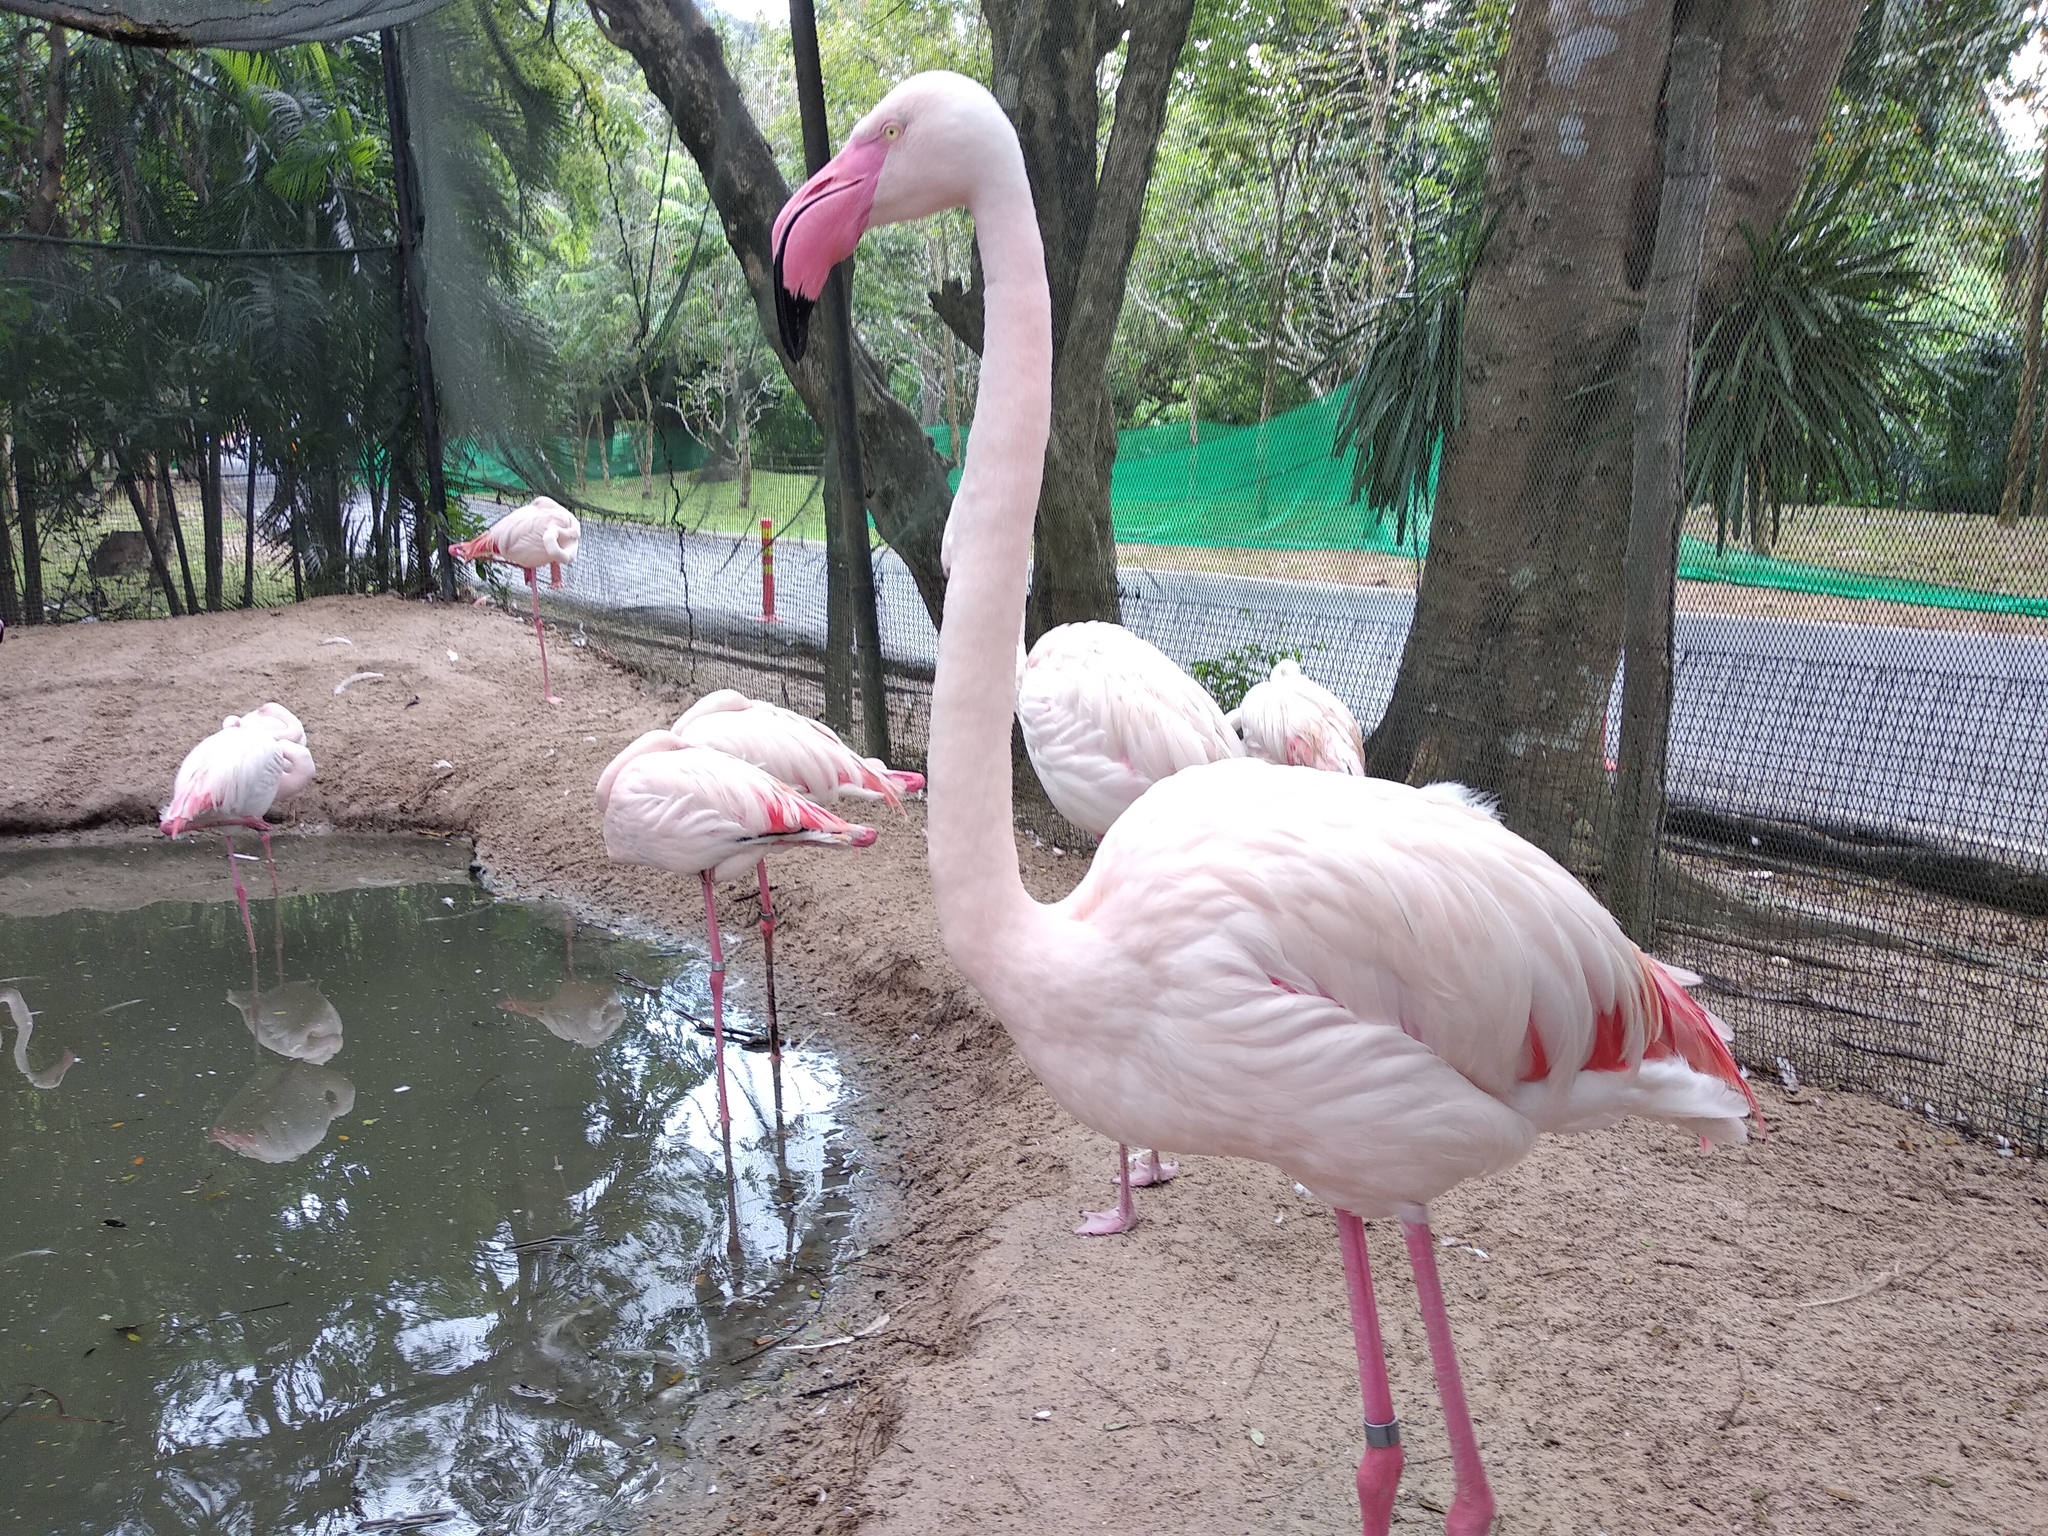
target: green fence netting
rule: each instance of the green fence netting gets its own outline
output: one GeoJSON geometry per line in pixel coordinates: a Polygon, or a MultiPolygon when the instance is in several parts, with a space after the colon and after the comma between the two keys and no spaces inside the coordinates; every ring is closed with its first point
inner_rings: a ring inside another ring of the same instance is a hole
{"type": "MultiPolygon", "coordinates": [[[[466,495],[541,490],[533,467],[517,462],[522,456],[499,445],[463,440],[447,445],[445,474],[450,488],[466,495]]],[[[587,480],[637,477],[640,473],[640,445],[632,433],[618,432],[607,442],[591,439],[580,443],[583,454],[582,477],[587,480]]],[[[682,429],[670,429],[658,434],[652,448],[654,474],[683,473],[700,468],[708,459],[703,445],[682,429]]],[[[549,437],[539,446],[562,483],[574,483],[578,478],[577,456],[579,444],[573,437],[549,437]]]]}
{"type": "MultiPolygon", "coordinates": [[[[1260,427],[1200,423],[1193,442],[1186,421],[1121,431],[1112,485],[1112,518],[1118,544],[1231,549],[1366,551],[1419,559],[1428,549],[1430,510],[1426,504],[1411,509],[1404,537],[1397,537],[1398,520],[1351,499],[1350,464],[1330,453],[1344,397],[1340,391],[1283,414],[1260,427]]],[[[1682,542],[1679,576],[1685,579],[1840,598],[2048,619],[2048,598],[1926,582],[1762,555],[1740,547],[1717,552],[1711,542],[1688,535],[1682,542]]],[[[942,454],[948,446],[948,427],[928,429],[942,454]]]]}

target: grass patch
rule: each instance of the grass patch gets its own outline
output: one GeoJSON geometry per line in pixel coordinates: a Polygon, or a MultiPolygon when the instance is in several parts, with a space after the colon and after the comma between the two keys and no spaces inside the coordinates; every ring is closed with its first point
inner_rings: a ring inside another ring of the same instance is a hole
{"type": "Polygon", "coordinates": [[[825,534],[822,486],[817,475],[758,471],[753,474],[749,507],[739,507],[737,479],[701,481],[689,474],[655,477],[644,485],[640,477],[617,477],[609,484],[593,479],[578,493],[580,498],[612,517],[664,526],[680,526],[689,531],[734,534],[756,534],[761,518],[772,518],[778,538],[822,542],[825,534]]]}
{"type": "MultiPolygon", "coordinates": [[[[2014,528],[2000,528],[1992,515],[1824,505],[1787,507],[1771,555],[1782,560],[1895,579],[2025,597],[2048,597],[2048,519],[2024,519],[2014,528]]],[[[1716,533],[1712,508],[1701,508],[1689,514],[1686,531],[1711,547],[1716,533]]]]}

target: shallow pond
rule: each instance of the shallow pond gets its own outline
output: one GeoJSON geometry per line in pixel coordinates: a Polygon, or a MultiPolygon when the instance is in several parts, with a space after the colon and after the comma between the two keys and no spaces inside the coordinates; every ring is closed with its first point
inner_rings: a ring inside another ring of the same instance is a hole
{"type": "MultiPolygon", "coordinates": [[[[215,841],[217,891],[125,909],[0,916],[0,988],[33,1012],[30,1038],[0,1014],[0,1412],[0,1529],[27,1532],[575,1531],[607,1523],[660,1475],[659,1424],[690,1402],[710,1362],[739,1357],[828,1270],[847,1195],[831,1117],[839,1076],[827,1056],[799,1047],[782,1058],[780,1137],[766,1054],[729,1050],[735,1088],[730,1160],[717,1132],[702,960],[488,895],[462,879],[252,899],[259,953],[250,955],[215,841]]],[[[67,854],[81,890],[130,853],[67,854]]],[[[243,864],[252,895],[269,887],[261,863],[243,864]]],[[[728,1020],[751,1030],[743,987],[728,1020]]],[[[279,842],[289,888],[295,846],[279,842]]]]}

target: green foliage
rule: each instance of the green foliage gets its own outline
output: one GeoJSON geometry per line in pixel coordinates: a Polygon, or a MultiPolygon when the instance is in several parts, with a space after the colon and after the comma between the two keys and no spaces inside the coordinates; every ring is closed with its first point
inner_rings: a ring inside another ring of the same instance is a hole
{"type": "Polygon", "coordinates": [[[1189,668],[1190,673],[1210,694],[1225,713],[1237,709],[1250,689],[1267,678],[1276,664],[1283,659],[1306,660],[1300,646],[1269,647],[1254,641],[1231,649],[1218,657],[1194,661],[1189,668]]]}
{"type": "Polygon", "coordinates": [[[1925,327],[1909,313],[1928,285],[1904,243],[1886,238],[1855,211],[1849,196],[1860,178],[1860,161],[1844,177],[1815,182],[1768,240],[1747,233],[1752,266],[1744,289],[1717,315],[1696,351],[1694,404],[1687,445],[1687,480],[1692,499],[1716,505],[1718,541],[1747,533],[1756,550],[1768,552],[1783,504],[1827,487],[1864,491],[1881,481],[1890,464],[1892,442],[1929,370],[1918,358],[1925,327]]]}
{"type": "Polygon", "coordinates": [[[1377,317],[1337,428],[1333,453],[1352,452],[1352,498],[1364,495],[1377,525],[1389,507],[1395,510],[1397,541],[1406,541],[1409,516],[1425,505],[1433,490],[1437,452],[1460,421],[1463,324],[1471,277],[1493,227],[1467,219],[1445,248],[1444,271],[1417,294],[1394,301],[1377,317]]]}

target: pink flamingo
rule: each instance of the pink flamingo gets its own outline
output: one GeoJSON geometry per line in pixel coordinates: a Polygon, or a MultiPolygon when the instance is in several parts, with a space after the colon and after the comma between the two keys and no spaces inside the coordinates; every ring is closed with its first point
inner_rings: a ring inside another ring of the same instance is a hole
{"type": "Polygon", "coordinates": [[[552,587],[562,586],[562,565],[574,562],[580,537],[580,523],[570,511],[544,495],[507,514],[476,538],[448,546],[451,558],[466,560],[494,560],[523,568],[532,594],[533,620],[540,649],[544,701],[556,705],[563,701],[553,694],[549,685],[544,636],[538,600],[538,571],[541,566],[550,566],[552,587]]]}
{"type": "Polygon", "coordinates": [[[1303,674],[1296,659],[1287,656],[1276,663],[1269,677],[1248,690],[1238,709],[1226,718],[1242,733],[1247,754],[1265,761],[1360,776],[1364,776],[1362,735],[1355,717],[1334,694],[1303,674]]]}
{"type": "Polygon", "coordinates": [[[240,879],[230,826],[258,830],[272,877],[274,899],[279,892],[266,815],[273,805],[300,792],[317,772],[298,719],[281,705],[267,704],[243,717],[227,717],[221,729],[195,745],[179,766],[171,799],[160,815],[160,831],[173,839],[187,830],[222,830],[235,893],[252,954],[255,947],[246,891],[240,879]]]}
{"type": "Polygon", "coordinates": [[[730,1124],[723,1059],[722,1005],[725,967],[715,908],[715,880],[733,878],[759,863],[772,848],[794,844],[865,847],[876,841],[874,830],[845,821],[753,765],[714,749],[687,745],[671,731],[646,732],[621,751],[602,772],[594,791],[608,855],[613,859],[700,877],[709,939],[714,1044],[721,1129],[730,1124]]]}
{"type": "MultiPolygon", "coordinates": [[[[878,760],[860,757],[827,725],[786,708],[750,698],[731,688],[708,693],[675,721],[672,730],[685,745],[715,749],[754,765],[818,804],[830,806],[844,800],[886,803],[901,813],[903,795],[923,788],[924,778],[915,772],[892,770],[878,760]]],[[[765,857],[756,864],[766,973],[765,999],[771,1055],[780,1063],[780,1033],[776,1012],[773,961],[774,915],[765,857]]]]}
{"type": "MultiPolygon", "coordinates": [[[[1097,839],[1152,785],[1186,768],[1244,755],[1244,748],[1210,693],[1161,651],[1119,624],[1083,621],[1046,630],[1026,657],[1019,645],[1016,711],[1033,770],[1057,811],[1097,839]]],[[[1108,1235],[1130,1231],[1139,1219],[1130,1190],[1170,1182],[1180,1170],[1152,1147],[1134,1176],[1128,1146],[1118,1146],[1118,1205],[1111,1211],[1084,1212],[1076,1235],[1108,1235]]]]}
{"type": "MultiPolygon", "coordinates": [[[[1479,1536],[1494,1508],[1466,1405],[1437,1274],[1426,1203],[1461,1181],[1513,1165],[1543,1132],[1589,1130],[1634,1114],[1674,1122],[1720,1144],[1742,1142],[1753,1100],[1714,1023],[1561,866],[1498,823],[1470,794],[1234,759],[1181,771],[1145,792],[1104,838],[1087,877],[1066,901],[1041,907],[1022,885],[1013,839],[1007,698],[1050,417],[1051,311],[1042,246],[1016,134],[990,94],[959,75],[923,74],[894,89],[778,215],[774,244],[778,284],[806,300],[871,224],[902,222],[965,204],[974,218],[987,287],[983,389],[947,536],[953,553],[931,714],[929,861],[944,943],[1056,1099],[1086,1125],[1115,1140],[1271,1161],[1337,1210],[1368,1426],[1358,1482],[1367,1536],[1387,1532],[1401,1461],[1361,1218],[1398,1217],[1407,1240],[1445,1416],[1457,1486],[1446,1531],[1479,1536]]],[[[802,308],[783,305],[785,345],[800,352],[802,308]]]]}

